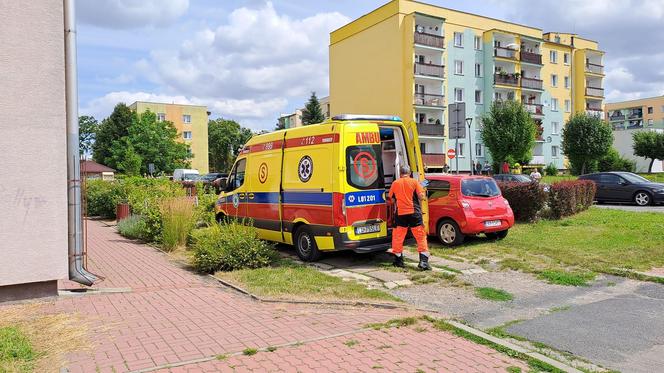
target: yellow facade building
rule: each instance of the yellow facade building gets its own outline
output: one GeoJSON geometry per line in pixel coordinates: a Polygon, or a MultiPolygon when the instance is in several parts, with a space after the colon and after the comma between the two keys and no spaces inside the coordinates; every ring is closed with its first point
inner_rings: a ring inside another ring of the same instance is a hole
{"type": "MultiPolygon", "coordinates": [[[[544,33],[541,29],[408,0],[394,0],[332,32],[330,36],[330,110],[332,116],[344,113],[382,114],[399,115],[406,121],[415,121],[418,125],[423,158],[429,169],[434,170],[444,166],[446,149],[456,147],[460,171],[469,170],[471,157],[473,161],[492,161],[481,140],[481,117],[495,100],[520,100],[539,125],[538,139],[531,163],[541,165],[553,164],[560,169],[564,168],[560,135],[562,127],[572,113],[579,111],[602,116],[603,84],[602,54],[596,42],[568,33],[544,33]],[[464,101],[466,108],[466,117],[473,118],[471,129],[459,140],[449,140],[447,104],[464,101]]],[[[456,161],[450,164],[454,171],[456,161]]]]}
{"type": "Polygon", "coordinates": [[[148,110],[156,114],[158,120],[172,122],[177,130],[180,141],[189,144],[192,156],[191,163],[191,168],[198,170],[200,174],[205,174],[209,172],[208,127],[208,120],[209,112],[206,106],[205,106],[159,103],[138,101],[133,103],[129,107],[138,113],[142,113],[148,110]]]}

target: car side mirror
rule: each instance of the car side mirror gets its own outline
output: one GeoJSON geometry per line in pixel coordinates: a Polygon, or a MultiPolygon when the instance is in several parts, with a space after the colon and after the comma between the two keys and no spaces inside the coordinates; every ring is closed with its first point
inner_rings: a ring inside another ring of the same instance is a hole
{"type": "Polygon", "coordinates": [[[219,182],[219,188],[222,190],[226,191],[227,185],[227,180],[226,178],[222,178],[219,182]]]}

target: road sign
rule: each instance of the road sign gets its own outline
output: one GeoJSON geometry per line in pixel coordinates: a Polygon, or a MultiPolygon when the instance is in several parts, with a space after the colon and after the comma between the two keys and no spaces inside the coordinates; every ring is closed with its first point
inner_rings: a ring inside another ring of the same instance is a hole
{"type": "Polygon", "coordinates": [[[465,105],[464,101],[459,103],[448,104],[448,112],[449,134],[449,139],[466,138],[466,127],[465,123],[466,115],[465,105]]]}
{"type": "Polygon", "coordinates": [[[450,159],[454,159],[456,157],[456,153],[454,149],[449,149],[447,152],[447,157],[450,159]]]}

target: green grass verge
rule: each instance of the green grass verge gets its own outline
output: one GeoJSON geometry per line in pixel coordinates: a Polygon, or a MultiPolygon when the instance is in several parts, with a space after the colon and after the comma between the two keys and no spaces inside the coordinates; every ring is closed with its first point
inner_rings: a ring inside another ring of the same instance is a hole
{"type": "Polygon", "coordinates": [[[506,291],[489,287],[481,287],[475,289],[475,295],[479,298],[494,301],[511,301],[513,298],[512,294],[506,291]]]}
{"type": "Polygon", "coordinates": [[[594,280],[596,275],[592,272],[578,273],[568,272],[553,270],[546,270],[539,273],[538,278],[547,281],[548,283],[567,286],[588,286],[588,282],[594,280]]]}
{"type": "Polygon", "coordinates": [[[33,363],[36,357],[36,354],[29,339],[23,334],[19,328],[15,327],[2,327],[0,330],[0,372],[28,372],[33,370],[33,363]]]}
{"type": "Polygon", "coordinates": [[[351,281],[344,281],[340,278],[331,276],[305,265],[298,264],[288,259],[284,259],[277,261],[273,266],[255,269],[249,269],[226,272],[217,272],[215,276],[241,287],[258,296],[286,299],[307,300],[317,300],[386,301],[399,302],[399,299],[383,291],[372,289],[367,289],[364,285],[351,281]]]}
{"type": "Polygon", "coordinates": [[[565,219],[555,221],[545,220],[530,224],[516,224],[506,239],[499,241],[490,241],[480,238],[472,240],[454,249],[444,248],[433,243],[429,246],[434,255],[454,255],[473,260],[483,257],[488,257],[500,260],[502,267],[530,272],[556,271],[578,273],[598,272],[619,274],[614,268],[641,270],[664,266],[664,234],[664,221],[661,214],[632,212],[597,208],[592,208],[587,211],[565,219]]]}

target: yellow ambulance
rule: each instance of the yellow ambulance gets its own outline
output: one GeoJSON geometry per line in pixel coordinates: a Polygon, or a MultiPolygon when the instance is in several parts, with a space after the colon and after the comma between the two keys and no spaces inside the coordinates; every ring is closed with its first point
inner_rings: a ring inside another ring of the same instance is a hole
{"type": "MultiPolygon", "coordinates": [[[[385,250],[390,247],[391,231],[388,222],[389,209],[386,199],[387,192],[392,182],[399,177],[399,165],[408,164],[413,172],[413,177],[424,181],[424,171],[415,123],[403,124],[399,117],[367,115],[339,115],[323,123],[277,131],[252,137],[241,151],[230,173],[216,204],[216,216],[219,221],[230,218],[251,222],[258,230],[261,239],[294,245],[298,256],[305,261],[316,261],[322,252],[338,250],[353,250],[358,253],[385,250]]],[[[427,210],[423,205],[425,219],[427,210]]]]}

